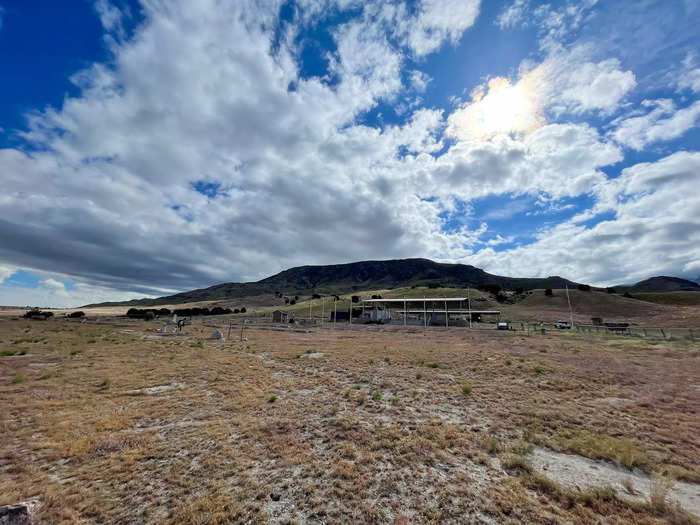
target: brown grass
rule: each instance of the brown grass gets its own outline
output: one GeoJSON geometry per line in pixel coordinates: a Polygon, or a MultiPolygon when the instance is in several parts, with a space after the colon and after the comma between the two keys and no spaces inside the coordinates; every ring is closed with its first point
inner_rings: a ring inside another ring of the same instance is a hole
{"type": "Polygon", "coordinates": [[[698,347],[669,342],[651,346],[639,341],[591,341],[567,334],[534,337],[459,329],[408,330],[376,327],[361,327],[305,333],[249,330],[247,343],[208,341],[212,329],[195,322],[184,336],[157,336],[154,323],[78,323],[56,320],[46,322],[0,321],[0,347],[8,348],[19,338],[26,354],[0,357],[0,505],[35,498],[41,500],[40,521],[52,523],[394,522],[476,522],[488,518],[498,522],[645,523],[686,519],[667,505],[629,506],[605,488],[578,496],[531,472],[526,456],[533,443],[700,481],[699,391],[688,386],[698,383],[698,347]]]}

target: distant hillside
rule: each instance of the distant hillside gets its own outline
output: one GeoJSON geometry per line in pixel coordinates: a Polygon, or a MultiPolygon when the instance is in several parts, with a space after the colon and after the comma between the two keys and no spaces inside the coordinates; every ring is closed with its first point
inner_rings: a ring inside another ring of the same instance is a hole
{"type": "Polygon", "coordinates": [[[657,276],[639,282],[630,287],[624,287],[630,293],[655,292],[695,291],[700,291],[700,285],[692,281],[674,277],[664,276],[657,276]]]}
{"type": "Polygon", "coordinates": [[[349,293],[356,290],[388,289],[397,287],[438,285],[444,287],[464,288],[468,286],[475,287],[486,284],[498,284],[505,290],[548,288],[576,287],[577,283],[555,276],[544,278],[522,278],[493,275],[471,265],[437,263],[427,259],[401,259],[382,261],[366,261],[336,265],[295,267],[256,282],[242,283],[226,283],[154,299],[144,299],[118,303],[104,303],[89,306],[114,306],[118,305],[151,306],[206,301],[235,299],[268,294],[282,293],[288,295],[303,295],[312,293],[329,294],[349,293]]]}

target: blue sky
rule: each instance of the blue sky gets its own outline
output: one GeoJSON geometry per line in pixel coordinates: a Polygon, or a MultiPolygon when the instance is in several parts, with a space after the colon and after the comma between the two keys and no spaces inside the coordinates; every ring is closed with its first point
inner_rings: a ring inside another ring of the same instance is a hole
{"type": "Polygon", "coordinates": [[[0,1],[0,174],[5,191],[0,198],[0,304],[73,305],[162,294],[229,281],[256,280],[291,266],[401,257],[424,257],[479,266],[492,273],[519,276],[559,275],[597,285],[634,282],[656,274],[700,278],[700,131],[700,57],[696,44],[700,5],[693,1],[568,2],[441,0],[380,2],[351,0],[275,2],[197,0],[162,2],[130,0],[0,1]]]}

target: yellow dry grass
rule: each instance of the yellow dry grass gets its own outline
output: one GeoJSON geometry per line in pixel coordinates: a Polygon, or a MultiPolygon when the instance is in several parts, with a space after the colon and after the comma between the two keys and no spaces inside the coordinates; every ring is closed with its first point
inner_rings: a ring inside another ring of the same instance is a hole
{"type": "Polygon", "coordinates": [[[668,518],[660,506],[629,506],[604,491],[583,497],[567,495],[524,472],[526,464],[514,457],[526,453],[532,443],[620,462],[691,481],[700,481],[700,430],[698,382],[700,351],[695,344],[670,342],[651,346],[641,341],[589,340],[570,334],[525,337],[514,333],[457,329],[406,330],[398,327],[370,327],[302,332],[249,329],[246,342],[207,340],[212,329],[195,321],[184,336],[158,336],[155,324],[103,320],[101,324],[57,320],[47,321],[0,321],[0,350],[21,348],[24,352],[0,357],[0,505],[35,498],[41,502],[39,521],[48,523],[431,522],[572,522],[654,523],[668,518]]]}

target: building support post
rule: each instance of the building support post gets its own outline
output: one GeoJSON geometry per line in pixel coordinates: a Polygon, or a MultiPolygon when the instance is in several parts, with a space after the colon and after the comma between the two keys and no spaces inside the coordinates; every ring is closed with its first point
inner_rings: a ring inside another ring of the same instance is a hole
{"type": "Polygon", "coordinates": [[[445,299],[445,317],[446,315],[445,324],[446,328],[448,328],[448,309],[447,302],[445,299]]]}
{"type": "Polygon", "coordinates": [[[407,324],[407,304],[405,296],[404,297],[404,326],[408,325],[407,324]]]}
{"type": "Polygon", "coordinates": [[[472,328],[472,317],[470,301],[470,290],[468,286],[468,294],[467,298],[468,302],[469,322],[469,328],[472,328]]]}
{"type": "Polygon", "coordinates": [[[424,329],[427,328],[427,312],[425,296],[424,297],[424,329]]]}

